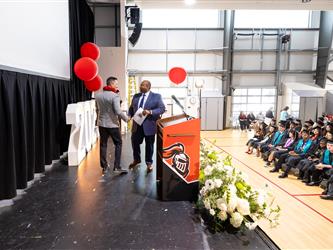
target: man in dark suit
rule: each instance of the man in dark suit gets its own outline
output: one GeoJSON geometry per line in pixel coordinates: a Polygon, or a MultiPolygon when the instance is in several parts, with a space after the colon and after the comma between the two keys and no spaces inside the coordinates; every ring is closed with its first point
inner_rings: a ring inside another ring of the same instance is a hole
{"type": "Polygon", "coordinates": [[[146,143],[145,152],[145,160],[147,167],[147,173],[150,173],[153,169],[152,165],[153,161],[152,157],[154,150],[155,135],[157,130],[156,126],[156,122],[161,116],[165,111],[165,106],[163,102],[160,94],[154,93],[150,91],[151,87],[151,83],[145,79],[140,85],[140,93],[134,95],[132,101],[128,114],[132,118],[139,108],[143,109],[142,115],[148,115],[140,127],[133,119],[132,133],[132,137],[131,137],[134,161],[130,164],[129,168],[132,168],[141,163],[141,155],[140,146],[145,138],[145,145],[146,143]]]}

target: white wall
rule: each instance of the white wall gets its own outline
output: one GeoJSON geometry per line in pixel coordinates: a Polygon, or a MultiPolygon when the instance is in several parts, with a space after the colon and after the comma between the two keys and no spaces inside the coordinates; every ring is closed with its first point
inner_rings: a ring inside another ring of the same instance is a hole
{"type": "Polygon", "coordinates": [[[333,91],[328,91],[326,95],[326,113],[331,114],[333,114],[333,91]]]}
{"type": "Polygon", "coordinates": [[[0,30],[1,34],[0,45],[0,68],[13,70],[27,73],[31,73],[65,79],[70,79],[70,74],[69,36],[69,23],[68,0],[28,0],[22,1],[14,0],[8,1],[0,0],[0,30]]]}
{"type": "MultiPolygon", "coordinates": [[[[126,67],[127,61],[127,43],[128,45],[127,38],[128,40],[127,30],[125,27],[125,19],[124,21],[125,15],[121,20],[121,47],[100,47],[100,57],[97,62],[99,67],[99,74],[103,80],[105,86],[106,80],[109,76],[114,76],[118,78],[120,94],[120,96],[123,101],[123,109],[128,108],[126,107],[127,101],[127,71],[126,67]]],[[[124,13],[125,9],[123,0],[122,2],[121,0],[120,13],[124,13]]]]}

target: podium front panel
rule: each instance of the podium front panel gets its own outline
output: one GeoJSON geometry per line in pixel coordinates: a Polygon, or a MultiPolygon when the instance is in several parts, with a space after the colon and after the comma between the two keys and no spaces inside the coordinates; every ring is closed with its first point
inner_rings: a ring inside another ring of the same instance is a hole
{"type": "Polygon", "coordinates": [[[157,145],[158,149],[157,156],[157,178],[159,181],[159,193],[162,200],[196,200],[198,192],[199,162],[200,160],[200,119],[186,120],[179,123],[175,122],[168,122],[164,124],[174,124],[164,127],[159,131],[157,145]]]}

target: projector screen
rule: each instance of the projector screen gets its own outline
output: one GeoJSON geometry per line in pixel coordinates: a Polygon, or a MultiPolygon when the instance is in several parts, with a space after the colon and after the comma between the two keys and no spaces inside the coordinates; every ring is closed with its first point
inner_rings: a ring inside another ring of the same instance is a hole
{"type": "Polygon", "coordinates": [[[0,0],[0,68],[5,69],[63,79],[70,79],[70,62],[69,39],[69,23],[68,0],[0,0]]]}

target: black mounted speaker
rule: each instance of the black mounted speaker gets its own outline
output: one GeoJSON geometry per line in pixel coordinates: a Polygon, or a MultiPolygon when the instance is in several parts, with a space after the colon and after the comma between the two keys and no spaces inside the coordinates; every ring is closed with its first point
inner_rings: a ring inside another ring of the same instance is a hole
{"type": "Polygon", "coordinates": [[[130,23],[132,24],[136,24],[140,22],[140,8],[136,7],[131,7],[130,10],[130,23]]]}
{"type": "Polygon", "coordinates": [[[136,23],[134,27],[134,29],[131,35],[128,40],[129,40],[130,44],[131,43],[134,47],[137,42],[140,36],[142,28],[142,23],[136,23]]]}

